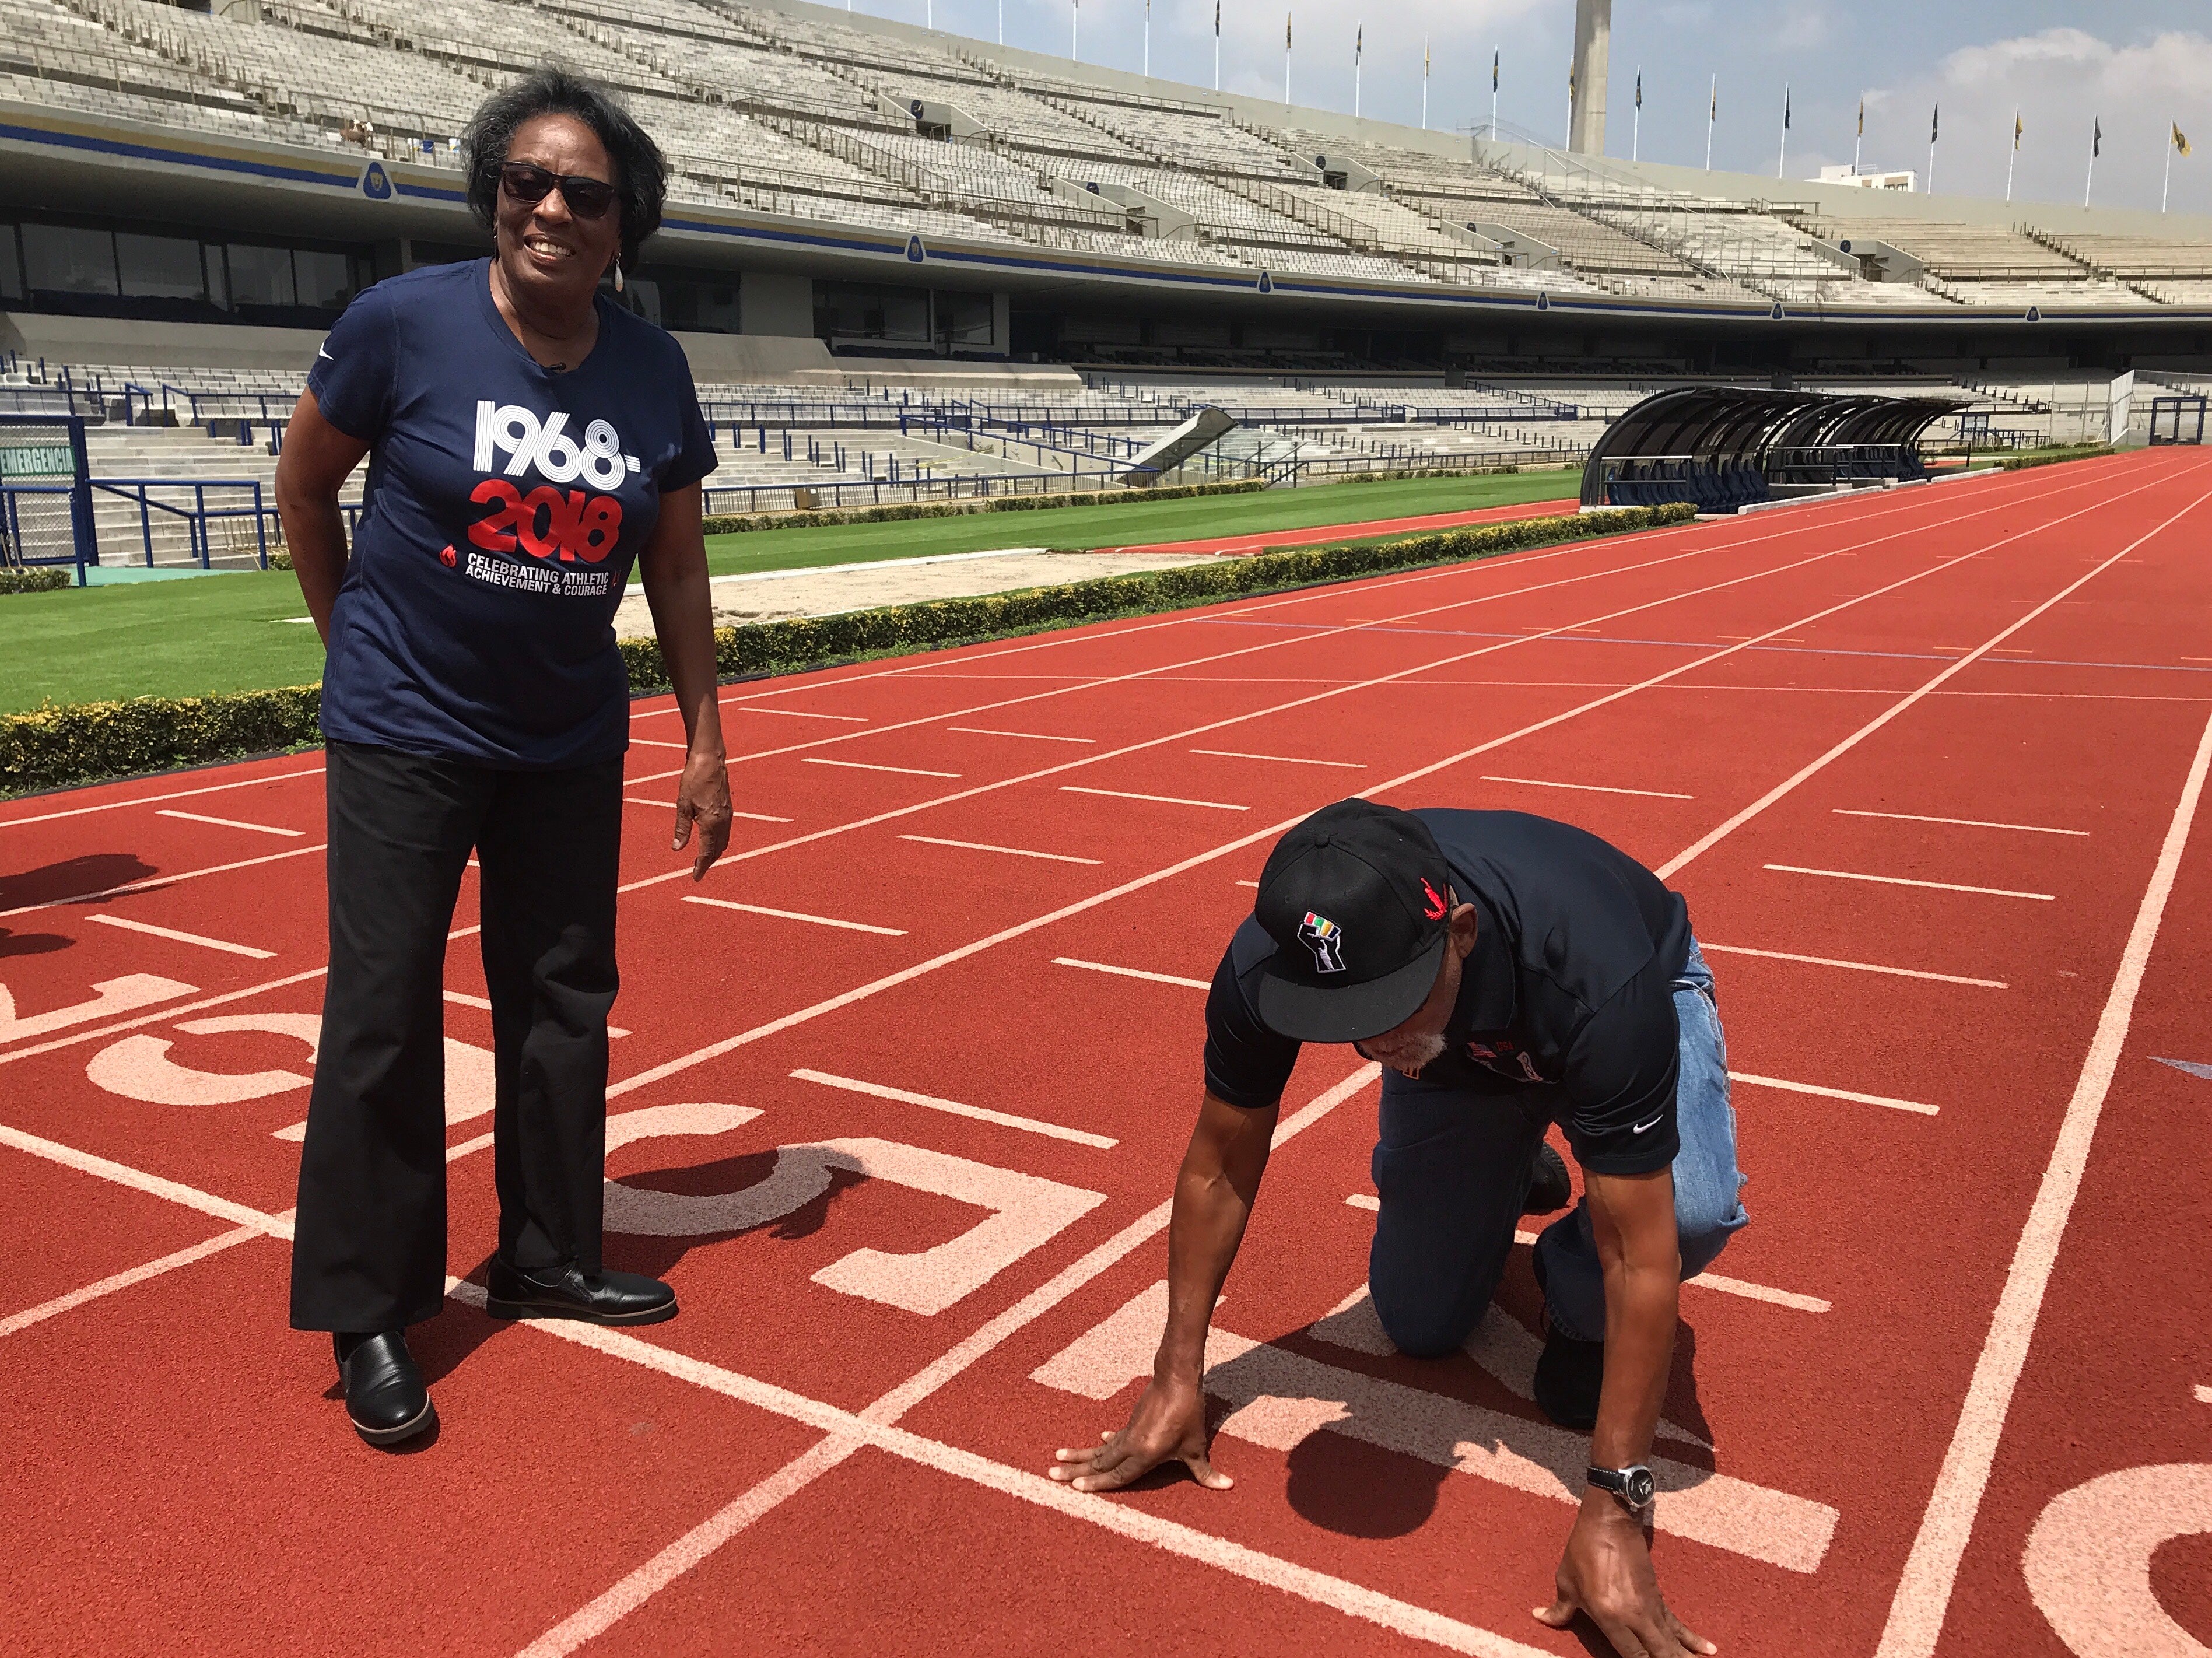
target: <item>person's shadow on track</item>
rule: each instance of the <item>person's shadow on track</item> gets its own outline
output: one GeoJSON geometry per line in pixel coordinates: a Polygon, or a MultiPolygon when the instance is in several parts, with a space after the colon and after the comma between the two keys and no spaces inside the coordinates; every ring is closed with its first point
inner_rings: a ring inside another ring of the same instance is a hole
{"type": "Polygon", "coordinates": [[[89,896],[158,874],[159,870],[132,853],[106,853],[79,855],[49,865],[11,873],[0,873],[0,910],[89,896]]]}

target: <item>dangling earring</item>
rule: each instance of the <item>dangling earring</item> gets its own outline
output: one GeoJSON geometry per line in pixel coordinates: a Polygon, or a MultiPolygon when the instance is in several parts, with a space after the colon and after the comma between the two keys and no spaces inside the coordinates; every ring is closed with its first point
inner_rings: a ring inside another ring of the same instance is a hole
{"type": "Polygon", "coordinates": [[[615,290],[619,294],[624,290],[624,280],[618,257],[615,262],[613,284],[615,290]]]}

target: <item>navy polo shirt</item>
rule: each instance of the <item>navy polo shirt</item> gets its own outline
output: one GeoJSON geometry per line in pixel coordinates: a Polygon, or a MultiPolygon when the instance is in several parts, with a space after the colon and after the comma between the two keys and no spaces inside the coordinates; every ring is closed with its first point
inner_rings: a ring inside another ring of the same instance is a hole
{"type": "Polygon", "coordinates": [[[716,460],[684,351],[667,333],[599,296],[599,337],[582,361],[561,373],[546,370],[522,348],[490,297],[489,259],[422,269],[380,282],[356,298],[321,345],[307,383],[326,422],[371,447],[363,508],[331,620],[320,712],[327,738],[508,769],[570,768],[618,756],[628,744],[628,682],[612,628],[631,564],[656,527],[663,493],[699,482],[716,460]]]}
{"type": "MultiPolygon", "coordinates": [[[[1446,1052],[1423,1071],[1419,1080],[1481,1094],[1529,1091],[1562,1126],[1583,1168],[1601,1174],[1642,1174],[1671,1164],[1680,1147],[1675,1110],[1679,1035],[1673,996],[1692,939],[1685,901],[1641,865],[1597,837],[1573,826],[1522,813],[1433,809],[1417,811],[1447,860],[1455,896],[1477,908],[1477,936],[1446,1030],[1446,1052]]],[[[1263,1109],[1279,1101],[1301,1044],[1269,1029],[1257,1012],[1257,983],[1276,946],[1255,920],[1248,917],[1234,935],[1213,978],[1206,1009],[1206,1087],[1231,1106],[1263,1109]]]]}

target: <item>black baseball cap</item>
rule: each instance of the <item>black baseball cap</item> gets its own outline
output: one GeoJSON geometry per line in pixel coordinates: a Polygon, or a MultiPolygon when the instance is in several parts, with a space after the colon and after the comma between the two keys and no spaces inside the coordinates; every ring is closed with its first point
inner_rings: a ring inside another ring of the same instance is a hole
{"type": "Polygon", "coordinates": [[[1329,1042],[1357,1042],[1389,1031],[1417,1011],[1432,988],[1449,940],[1448,866],[1429,829],[1412,814],[1354,798],[1325,807],[1288,832],[1272,851],[1258,884],[1255,915],[1278,946],[1258,987],[1258,1009],[1267,1027],[1296,1040],[1329,1042]]]}

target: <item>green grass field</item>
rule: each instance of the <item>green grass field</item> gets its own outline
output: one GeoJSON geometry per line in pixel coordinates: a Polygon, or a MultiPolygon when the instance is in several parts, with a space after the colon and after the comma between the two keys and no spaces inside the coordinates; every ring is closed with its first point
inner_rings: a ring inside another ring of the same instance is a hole
{"type": "MultiPolygon", "coordinates": [[[[270,571],[0,597],[0,714],[39,707],[143,695],[181,696],[315,683],[322,675],[323,647],[306,614],[294,576],[270,571]]],[[[709,564],[717,575],[1029,545],[1115,546],[1459,511],[1571,495],[1580,485],[1577,473],[1552,471],[1475,477],[1408,480],[1127,505],[748,532],[709,540],[709,564]]]]}

